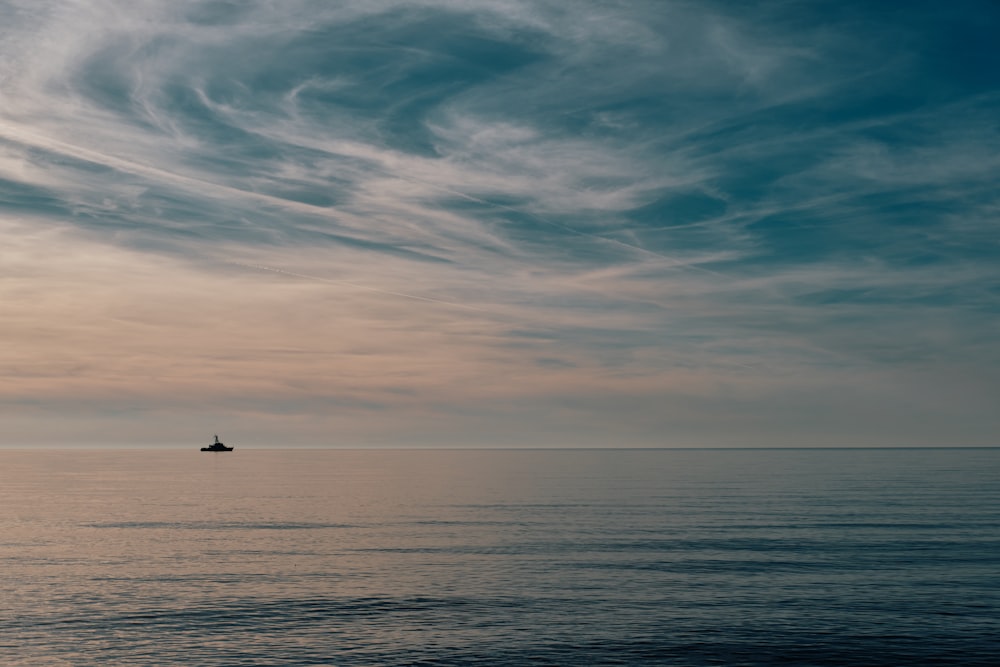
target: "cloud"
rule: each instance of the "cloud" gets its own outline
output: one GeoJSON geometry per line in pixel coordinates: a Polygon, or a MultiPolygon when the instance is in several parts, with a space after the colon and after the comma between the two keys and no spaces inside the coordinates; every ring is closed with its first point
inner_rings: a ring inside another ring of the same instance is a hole
{"type": "Polygon", "coordinates": [[[0,57],[0,230],[7,404],[71,412],[110,428],[112,414],[167,414],[214,409],[285,429],[292,420],[302,442],[335,428],[378,440],[529,440],[533,432],[563,442],[620,432],[636,443],[655,444],[678,423],[685,442],[800,437],[808,426],[787,416],[789,401],[826,426],[842,415],[859,430],[833,429],[844,438],[876,442],[912,404],[946,424],[975,423],[977,443],[998,424],[912,387],[911,378],[943,378],[973,407],[975,394],[995,384],[996,327],[997,98],[990,68],[949,46],[964,35],[973,55],[998,14],[986,5],[976,20],[918,4],[892,21],[862,3],[763,4],[751,11],[727,3],[478,1],[228,2],[206,0],[66,3],[1,0],[0,57]],[[866,399],[898,406],[881,415],[843,397],[854,376],[874,387],[866,399]],[[513,419],[524,425],[515,437],[496,434],[513,419]]]}

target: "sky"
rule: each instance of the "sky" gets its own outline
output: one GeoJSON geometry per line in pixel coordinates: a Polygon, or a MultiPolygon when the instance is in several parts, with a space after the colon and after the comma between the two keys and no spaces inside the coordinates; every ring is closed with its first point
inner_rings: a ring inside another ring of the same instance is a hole
{"type": "Polygon", "coordinates": [[[978,446],[1000,443],[1000,6],[990,0],[923,1],[417,0],[0,0],[0,446],[121,445],[201,446],[216,433],[236,447],[559,447],[978,446]]]}

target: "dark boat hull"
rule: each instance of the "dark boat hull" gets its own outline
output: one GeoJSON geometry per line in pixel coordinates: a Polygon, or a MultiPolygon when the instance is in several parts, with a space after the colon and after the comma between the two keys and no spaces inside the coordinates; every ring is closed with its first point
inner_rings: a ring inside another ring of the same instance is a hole
{"type": "Polygon", "coordinates": [[[214,442],[210,445],[206,447],[201,448],[201,452],[225,452],[232,451],[234,447],[228,447],[220,440],[218,435],[214,435],[214,442]]]}

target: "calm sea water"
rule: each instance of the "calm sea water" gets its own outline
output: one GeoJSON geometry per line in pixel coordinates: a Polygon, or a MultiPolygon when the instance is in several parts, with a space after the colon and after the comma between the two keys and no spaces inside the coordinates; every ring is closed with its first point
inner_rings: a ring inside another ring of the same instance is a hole
{"type": "Polygon", "coordinates": [[[103,665],[836,665],[1000,665],[1000,450],[267,451],[239,449],[229,455],[187,451],[0,451],[0,665],[103,665]]]}

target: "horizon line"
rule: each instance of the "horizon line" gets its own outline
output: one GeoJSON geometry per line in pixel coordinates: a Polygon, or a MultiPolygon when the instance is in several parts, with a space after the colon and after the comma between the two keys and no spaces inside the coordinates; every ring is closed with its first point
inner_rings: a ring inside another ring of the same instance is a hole
{"type": "MultiPolygon", "coordinates": [[[[625,446],[621,447],[607,446],[412,446],[390,445],[356,446],[269,446],[248,445],[238,446],[239,450],[264,451],[494,451],[726,451],[775,450],[863,450],[1000,449],[1000,444],[986,445],[838,445],[750,446],[625,446]]],[[[39,444],[35,445],[0,445],[0,451],[28,451],[41,450],[62,451],[69,450],[110,451],[133,450],[191,451],[201,453],[199,448],[189,445],[182,446],[178,445],[94,445],[39,444]]]]}

